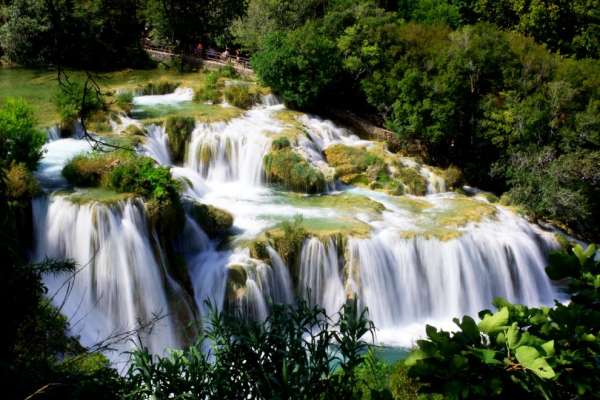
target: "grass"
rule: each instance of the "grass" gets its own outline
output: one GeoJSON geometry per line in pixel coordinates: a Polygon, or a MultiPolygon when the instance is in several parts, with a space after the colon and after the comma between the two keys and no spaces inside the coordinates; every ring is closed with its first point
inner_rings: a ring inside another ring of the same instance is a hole
{"type": "Polygon", "coordinates": [[[139,119],[145,124],[161,123],[165,117],[181,117],[188,116],[192,117],[197,121],[204,123],[208,123],[220,121],[228,121],[241,116],[245,111],[235,107],[224,107],[219,104],[215,105],[203,103],[191,102],[185,102],[177,105],[162,105],[137,107],[133,113],[134,117],[139,119]]]}
{"type": "MultiPolygon", "coordinates": [[[[39,126],[46,127],[59,123],[60,118],[54,104],[54,98],[58,88],[55,71],[18,68],[0,68],[0,101],[7,97],[21,97],[25,99],[34,107],[39,126]]],[[[116,90],[132,92],[150,82],[177,81],[181,87],[195,87],[200,85],[206,72],[180,73],[173,69],[167,70],[156,69],[146,70],[134,70],[128,69],[98,75],[97,80],[107,95],[105,100],[116,103],[117,98],[116,90]]],[[[197,115],[200,121],[209,122],[226,119],[230,119],[241,114],[242,111],[234,108],[213,108],[198,104],[193,114],[197,115]]],[[[85,74],[81,71],[67,71],[71,79],[83,78],[85,74]]],[[[166,113],[177,113],[177,110],[172,110],[166,113]]],[[[189,114],[188,109],[182,112],[189,114]]]]}
{"type": "Polygon", "coordinates": [[[104,188],[90,188],[88,189],[80,189],[66,196],[69,201],[75,204],[87,204],[91,203],[112,204],[132,198],[135,195],[131,193],[120,193],[104,188]]]}

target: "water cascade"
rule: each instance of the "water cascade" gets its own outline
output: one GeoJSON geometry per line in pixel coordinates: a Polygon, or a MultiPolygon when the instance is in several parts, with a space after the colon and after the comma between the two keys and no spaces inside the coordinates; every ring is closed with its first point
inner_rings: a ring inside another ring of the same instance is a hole
{"type": "MultiPolygon", "coordinates": [[[[82,268],[69,287],[69,298],[62,311],[78,323],[72,327],[87,345],[120,330],[133,328],[156,313],[167,315],[145,340],[155,352],[184,343],[182,321],[207,314],[206,299],[219,310],[229,307],[237,308],[251,318],[266,319],[271,303],[293,303],[295,295],[302,295],[312,304],[322,305],[330,315],[336,313],[347,298],[356,296],[379,330],[378,341],[407,346],[422,333],[426,322],[444,326],[451,318],[487,309],[495,296],[530,305],[549,304],[560,296],[544,273],[547,251],[556,245],[552,235],[507,209],[480,198],[449,193],[437,170],[387,152],[382,144],[362,139],[348,130],[315,116],[301,115],[291,123],[277,113],[287,110],[272,96],[264,96],[262,103],[227,122],[197,123],[189,141],[184,165],[173,165],[164,128],[150,124],[140,152],[171,168],[172,175],[182,181],[184,199],[223,208],[234,216],[233,236],[226,241],[211,240],[192,217],[188,216],[176,248],[185,258],[195,303],[189,306],[186,293],[169,275],[161,248],[148,230],[142,202],[132,199],[107,205],[96,202],[79,204],[67,195],[51,195],[48,200],[37,200],[34,208],[37,242],[36,257],[73,258],[82,268]],[[271,151],[272,139],[289,134],[292,149],[327,175],[334,170],[327,162],[323,151],[335,144],[371,149],[415,171],[426,180],[427,196],[396,196],[380,191],[332,182],[327,193],[315,197],[280,191],[266,185],[262,158],[271,151]],[[294,265],[286,265],[273,242],[268,241],[261,256],[250,252],[252,242],[270,237],[266,234],[299,213],[307,232],[294,265]]],[[[68,159],[91,148],[84,140],[60,139],[46,143],[47,151],[37,173],[45,188],[49,190],[67,185],[59,173],[68,159]]],[[[194,97],[190,89],[179,89],[171,95],[134,97],[134,106],[150,108],[189,102],[194,97]]],[[[59,292],[54,303],[62,304],[64,276],[46,278],[51,293],[59,292]]],[[[139,124],[137,120],[126,120],[124,124],[139,124]]]]}
{"type": "MultiPolygon", "coordinates": [[[[71,329],[78,335],[85,346],[90,346],[145,325],[158,318],[158,322],[153,324],[151,332],[141,331],[143,344],[154,352],[161,353],[166,349],[180,346],[184,343],[181,330],[177,326],[192,319],[191,309],[186,307],[182,289],[172,279],[168,279],[168,273],[154,251],[154,246],[148,233],[143,204],[136,200],[127,200],[111,206],[96,203],[77,205],[61,195],[54,195],[49,200],[37,199],[34,203],[34,217],[37,222],[35,230],[36,243],[35,258],[71,259],[77,263],[77,272],[45,277],[45,281],[54,302],[71,321],[71,329]]],[[[127,342],[117,343],[117,349],[121,351],[132,345],[127,342]]],[[[112,358],[117,361],[120,355],[116,354],[112,358]]]]}

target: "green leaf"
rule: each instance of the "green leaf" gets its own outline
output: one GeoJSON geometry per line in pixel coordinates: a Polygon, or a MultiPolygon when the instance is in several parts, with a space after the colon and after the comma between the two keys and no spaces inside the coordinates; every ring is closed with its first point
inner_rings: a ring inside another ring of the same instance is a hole
{"type": "Polygon", "coordinates": [[[519,340],[520,335],[519,334],[519,330],[516,322],[511,325],[511,326],[506,332],[506,342],[507,344],[510,349],[514,349],[516,347],[519,340]]]}
{"type": "Polygon", "coordinates": [[[487,333],[492,333],[500,330],[504,328],[508,321],[509,317],[509,311],[507,307],[503,307],[502,309],[494,314],[487,314],[479,324],[479,328],[482,332],[487,333]]]}
{"type": "Polygon", "coordinates": [[[595,244],[591,244],[584,250],[581,245],[577,244],[572,250],[575,255],[578,259],[580,263],[581,266],[583,266],[589,258],[590,258],[595,254],[596,250],[595,244]]]}
{"type": "Polygon", "coordinates": [[[473,351],[476,356],[480,359],[486,364],[491,365],[501,364],[500,360],[495,359],[496,351],[488,349],[474,349],[473,351]]]}
{"type": "Polygon", "coordinates": [[[414,366],[417,362],[418,361],[428,358],[427,354],[419,349],[415,349],[417,350],[412,351],[406,359],[405,361],[405,365],[409,367],[414,366]]]}
{"type": "Polygon", "coordinates": [[[528,346],[522,346],[517,349],[515,355],[520,364],[525,368],[531,371],[541,378],[546,379],[550,379],[555,377],[555,373],[544,357],[540,357],[539,352],[535,348],[528,346]]]}
{"type": "Polygon", "coordinates": [[[543,349],[547,356],[552,356],[555,354],[554,341],[555,340],[551,340],[541,345],[542,349],[543,349]]]}

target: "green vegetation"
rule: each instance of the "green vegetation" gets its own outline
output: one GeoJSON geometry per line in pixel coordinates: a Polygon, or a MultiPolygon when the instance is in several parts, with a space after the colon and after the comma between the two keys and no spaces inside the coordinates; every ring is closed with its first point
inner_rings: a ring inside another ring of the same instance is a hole
{"type": "Polygon", "coordinates": [[[568,253],[553,253],[550,258],[550,265],[546,270],[551,279],[567,279],[571,302],[566,305],[557,302],[554,307],[530,308],[520,305],[513,305],[502,299],[497,299],[494,303],[498,310],[495,314],[488,310],[480,312],[481,323],[477,324],[468,316],[454,320],[460,330],[453,333],[438,330],[432,326],[427,326],[428,339],[418,341],[418,347],[406,361],[410,376],[423,384],[419,390],[423,393],[437,393],[449,398],[473,399],[482,397],[491,398],[596,398],[600,384],[597,374],[593,373],[597,367],[596,362],[600,350],[598,339],[600,332],[600,313],[597,308],[600,271],[600,261],[595,260],[596,247],[591,245],[585,250],[578,245],[568,253]]]}
{"type": "Polygon", "coordinates": [[[282,95],[285,100],[293,106],[304,107],[315,105],[320,94],[328,88],[334,81],[339,67],[335,43],[323,35],[319,35],[317,27],[313,25],[308,24],[303,27],[289,33],[275,32],[268,34],[260,52],[256,53],[252,59],[252,65],[262,81],[266,83],[276,92],[282,95]]]}
{"type": "Polygon", "coordinates": [[[284,189],[304,193],[321,193],[325,188],[325,179],[323,173],[311,165],[301,156],[288,146],[281,149],[272,148],[271,152],[266,155],[263,161],[265,173],[269,182],[281,185],[284,189]]]}
{"type": "Polygon", "coordinates": [[[39,184],[31,172],[25,164],[12,162],[9,167],[6,169],[4,178],[6,187],[6,194],[9,199],[18,201],[30,199],[36,196],[40,190],[39,184]]]}
{"type": "Polygon", "coordinates": [[[168,357],[152,357],[147,351],[141,350],[135,353],[128,377],[129,385],[126,391],[136,398],[155,397],[160,398],[179,397],[188,392],[200,397],[225,399],[236,398],[290,398],[313,399],[338,398],[359,398],[364,393],[374,396],[369,388],[368,376],[373,363],[365,363],[363,370],[356,372],[366,357],[367,344],[361,338],[373,329],[366,317],[366,312],[360,312],[355,301],[347,303],[340,312],[338,322],[332,324],[321,309],[311,309],[303,301],[296,307],[274,305],[271,314],[265,322],[246,321],[227,314],[213,314],[209,330],[204,332],[198,344],[186,350],[173,352],[168,357]],[[201,349],[203,344],[210,344],[214,363],[201,349]],[[340,363],[335,370],[331,366],[333,362],[340,363]]]}
{"type": "Polygon", "coordinates": [[[256,95],[251,92],[249,85],[243,84],[230,84],[224,88],[223,93],[225,100],[230,104],[236,107],[243,109],[249,109],[256,101],[256,95]]]}
{"type": "Polygon", "coordinates": [[[228,212],[219,208],[209,205],[194,202],[190,204],[190,214],[198,224],[209,236],[214,237],[222,236],[228,233],[233,224],[233,216],[228,212]]]}
{"type": "Polygon", "coordinates": [[[28,103],[21,99],[13,99],[9,98],[0,103],[0,159],[4,160],[7,164],[15,163],[24,163],[30,170],[34,169],[42,154],[41,149],[46,139],[44,134],[37,129],[32,107],[28,103]]]}
{"type": "Polygon", "coordinates": [[[144,84],[136,88],[135,91],[136,95],[161,95],[168,94],[174,92],[176,88],[180,86],[179,82],[175,82],[167,80],[160,80],[156,81],[151,81],[144,84]]]}
{"type": "Polygon", "coordinates": [[[119,193],[115,191],[103,188],[88,188],[84,189],[79,189],[68,196],[69,201],[76,204],[85,204],[97,202],[98,203],[109,205],[123,201],[131,198],[135,195],[131,193],[119,193]]]}
{"type": "Polygon", "coordinates": [[[133,93],[128,91],[122,91],[116,94],[116,103],[119,108],[127,114],[130,114],[133,108],[133,93]]]}
{"type": "Polygon", "coordinates": [[[59,64],[75,68],[87,68],[95,70],[105,70],[136,66],[145,66],[149,64],[148,58],[139,45],[143,29],[143,23],[139,18],[137,1],[131,0],[116,1],[106,0],[78,1],[15,0],[10,2],[6,9],[5,19],[0,27],[0,46],[6,55],[12,62],[27,66],[43,67],[59,64]]]}
{"type": "MultiPolygon", "coordinates": [[[[558,223],[580,236],[593,239],[600,235],[597,224],[591,223],[600,217],[600,187],[598,183],[598,109],[600,102],[600,65],[598,61],[599,25],[591,2],[536,1],[424,0],[392,4],[373,0],[290,3],[251,0],[247,15],[234,25],[233,31],[242,46],[254,49],[253,64],[259,78],[290,104],[310,109],[335,106],[352,110],[382,123],[396,134],[407,151],[418,149],[424,161],[445,168],[452,165],[461,170],[469,183],[496,193],[508,192],[507,198],[524,207],[531,216],[558,223]],[[582,59],[569,58],[563,54],[573,54],[582,59]]],[[[463,180],[454,169],[448,171],[449,187],[458,189],[463,180]]],[[[372,179],[356,175],[353,183],[374,184],[372,179]]],[[[382,177],[373,188],[386,187],[386,178],[382,177]]],[[[412,192],[423,193],[416,181],[412,192]]],[[[399,190],[395,183],[388,191],[399,190]]]]}
{"type": "Polygon", "coordinates": [[[186,146],[190,139],[192,131],[194,130],[196,123],[193,117],[179,117],[173,116],[166,119],[165,130],[169,139],[168,142],[172,158],[176,162],[184,162],[186,146]]]}

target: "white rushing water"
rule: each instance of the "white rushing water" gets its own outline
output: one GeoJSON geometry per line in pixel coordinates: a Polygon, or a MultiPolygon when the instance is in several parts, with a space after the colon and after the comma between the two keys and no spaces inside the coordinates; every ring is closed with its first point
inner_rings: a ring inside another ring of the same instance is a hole
{"type": "MultiPolygon", "coordinates": [[[[158,322],[152,325],[152,331],[141,331],[142,343],[154,352],[161,353],[166,349],[180,346],[183,342],[181,330],[177,326],[179,322],[168,295],[181,297],[182,289],[171,279],[166,279],[167,271],[156,256],[153,245],[148,233],[143,204],[134,200],[124,201],[110,207],[96,203],[81,205],[74,204],[62,196],[53,196],[49,200],[39,199],[34,202],[34,217],[37,222],[35,258],[71,259],[77,263],[77,272],[46,276],[45,282],[55,305],[63,307],[62,312],[71,320],[71,331],[80,336],[83,346],[93,346],[114,336],[142,327],[158,318],[158,322]]],[[[115,344],[117,350],[122,351],[132,347],[133,343],[128,341],[115,344]]],[[[121,354],[113,354],[113,360],[120,360],[121,354]]],[[[184,314],[185,308],[180,308],[177,313],[184,314]]],[[[193,315],[186,315],[188,322],[193,315]]]]}
{"type": "MultiPolygon", "coordinates": [[[[130,329],[157,312],[169,315],[147,339],[155,352],[183,343],[181,321],[198,314],[207,316],[206,299],[219,310],[233,306],[251,318],[265,319],[272,303],[293,303],[296,295],[303,295],[310,303],[323,306],[329,315],[335,314],[349,297],[357,296],[377,326],[379,342],[409,347],[423,332],[426,323],[447,327],[452,318],[487,308],[495,296],[530,305],[549,304],[560,295],[544,273],[547,251],[556,245],[552,236],[509,210],[472,198],[445,192],[446,183],[429,168],[403,157],[401,163],[418,171],[427,181],[427,197],[395,196],[331,183],[327,195],[309,197],[281,192],[267,186],[264,178],[263,157],[269,152],[272,139],[290,127],[275,115],[285,108],[269,95],[263,103],[228,122],[198,123],[191,136],[183,165],[173,165],[164,128],[151,124],[140,152],[171,168],[173,176],[182,181],[184,198],[223,208],[234,216],[233,238],[226,247],[210,239],[188,215],[177,249],[185,256],[195,302],[195,311],[184,308],[186,295],[168,274],[160,250],[148,229],[142,203],[134,199],[107,206],[96,203],[78,205],[59,195],[35,203],[37,245],[36,257],[72,258],[84,267],[75,278],[68,301],[63,305],[66,315],[85,319],[73,328],[87,345],[118,329],[130,329]],[[331,227],[333,231],[347,232],[347,237],[322,235],[305,239],[296,265],[287,265],[272,247],[266,246],[267,258],[260,260],[252,258],[246,244],[266,230],[300,213],[308,225],[331,227]],[[459,216],[485,205],[483,217],[456,223],[459,216]],[[384,211],[368,209],[376,201],[384,211]],[[351,202],[357,198],[364,199],[356,206],[351,202]],[[343,201],[327,202],[340,197],[343,201]]],[[[369,147],[378,145],[363,139],[327,120],[303,114],[298,120],[301,132],[291,146],[324,173],[332,173],[322,152],[329,146],[337,144],[369,147]]],[[[59,173],[68,159],[90,148],[83,140],[61,139],[46,143],[47,151],[37,173],[47,190],[66,184],[59,173]]],[[[145,107],[190,101],[194,93],[180,89],[171,95],[135,97],[134,104],[145,107]]],[[[58,291],[65,276],[46,278],[51,292],[58,291]]]]}

